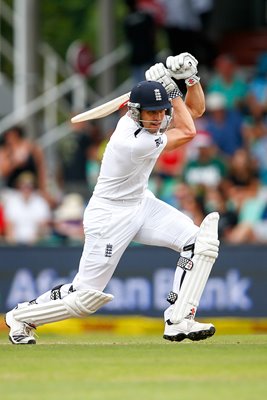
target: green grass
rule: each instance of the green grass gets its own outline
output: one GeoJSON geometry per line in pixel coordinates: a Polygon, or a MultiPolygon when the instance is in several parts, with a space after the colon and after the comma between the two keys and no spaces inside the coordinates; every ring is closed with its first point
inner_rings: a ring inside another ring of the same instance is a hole
{"type": "Polygon", "coordinates": [[[48,336],[42,334],[36,346],[15,346],[7,343],[6,336],[0,335],[0,395],[3,400],[19,399],[52,400],[56,399],[73,400],[116,400],[161,400],[165,399],[198,400],[233,400],[254,400],[266,398],[267,394],[267,335],[250,335],[230,336],[216,335],[212,338],[201,342],[189,342],[173,343],[165,341],[158,336],[118,336],[97,333],[67,336],[48,336]]]}

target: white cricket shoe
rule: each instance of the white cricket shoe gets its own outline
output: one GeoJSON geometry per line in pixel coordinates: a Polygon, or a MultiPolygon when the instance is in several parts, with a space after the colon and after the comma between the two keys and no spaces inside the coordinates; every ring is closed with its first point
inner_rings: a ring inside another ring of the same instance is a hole
{"type": "Polygon", "coordinates": [[[189,339],[195,341],[203,340],[214,335],[215,331],[215,327],[211,324],[205,323],[200,323],[192,319],[188,319],[186,318],[179,323],[174,324],[167,320],[165,324],[165,328],[163,338],[167,340],[180,342],[185,339],[189,339]]]}
{"type": "Polygon", "coordinates": [[[36,341],[34,337],[33,331],[35,327],[27,323],[16,320],[13,315],[13,309],[6,314],[5,319],[6,324],[10,329],[9,336],[9,340],[14,344],[36,344],[36,341]]]}

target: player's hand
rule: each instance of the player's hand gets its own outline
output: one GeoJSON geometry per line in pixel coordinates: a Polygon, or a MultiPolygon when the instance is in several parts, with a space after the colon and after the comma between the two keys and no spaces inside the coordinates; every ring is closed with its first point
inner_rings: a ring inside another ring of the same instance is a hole
{"type": "Polygon", "coordinates": [[[169,56],[166,61],[166,65],[168,69],[170,72],[171,76],[178,80],[182,79],[186,79],[193,75],[197,73],[197,68],[198,62],[195,57],[194,57],[189,53],[185,52],[180,54],[176,56],[169,56]]]}
{"type": "Polygon", "coordinates": [[[196,75],[198,71],[197,68],[198,62],[196,58],[189,53],[185,52],[180,54],[176,56],[169,56],[166,61],[166,65],[172,77],[178,80],[184,79],[189,86],[199,82],[200,78],[196,75]]]}
{"type": "Polygon", "coordinates": [[[149,80],[156,81],[162,84],[168,94],[172,92],[173,90],[177,89],[177,84],[171,79],[170,74],[170,73],[166,68],[163,63],[156,63],[156,64],[149,68],[145,73],[146,80],[149,80]]]}

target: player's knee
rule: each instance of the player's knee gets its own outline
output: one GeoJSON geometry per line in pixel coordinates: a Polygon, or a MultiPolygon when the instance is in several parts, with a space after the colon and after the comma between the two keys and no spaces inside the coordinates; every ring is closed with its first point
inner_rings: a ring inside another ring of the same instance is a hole
{"type": "Polygon", "coordinates": [[[197,255],[201,255],[209,257],[216,259],[218,256],[219,249],[219,245],[220,243],[218,239],[214,238],[198,238],[195,244],[195,250],[194,254],[197,255]]]}
{"type": "Polygon", "coordinates": [[[219,247],[218,232],[218,228],[219,214],[216,212],[207,215],[201,224],[199,231],[196,238],[194,249],[194,255],[202,255],[216,259],[218,256],[219,247]]]}
{"type": "Polygon", "coordinates": [[[220,243],[218,239],[218,229],[219,213],[211,213],[206,216],[200,226],[198,231],[195,236],[191,238],[183,248],[177,266],[185,270],[189,270],[193,268],[192,258],[197,255],[201,255],[215,259],[218,257],[219,247],[220,243]]]}
{"type": "Polygon", "coordinates": [[[87,290],[78,290],[71,293],[63,299],[66,308],[68,309],[69,313],[75,317],[82,317],[87,316],[95,312],[100,308],[113,299],[113,295],[104,293],[100,291],[92,289],[87,290]]]}

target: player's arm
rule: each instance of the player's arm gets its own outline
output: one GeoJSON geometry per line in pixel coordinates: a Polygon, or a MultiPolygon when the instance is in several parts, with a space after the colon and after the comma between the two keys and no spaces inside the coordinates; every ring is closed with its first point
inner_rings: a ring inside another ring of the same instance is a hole
{"type": "Polygon", "coordinates": [[[200,117],[204,114],[205,110],[205,100],[204,93],[202,87],[200,83],[196,83],[195,85],[191,86],[187,86],[187,92],[185,96],[185,103],[193,119],[199,118],[200,117]]]}
{"type": "Polygon", "coordinates": [[[190,141],[194,138],[196,134],[196,130],[195,125],[190,112],[188,108],[180,96],[178,96],[172,100],[173,112],[172,119],[169,127],[166,132],[167,138],[167,143],[164,149],[165,151],[169,151],[174,149],[180,146],[185,144],[190,141]]]}
{"type": "MultiPolygon", "coordinates": [[[[166,133],[168,140],[164,150],[172,150],[188,142],[194,138],[196,131],[192,115],[193,111],[191,111],[188,105],[183,101],[181,93],[176,83],[172,80],[168,71],[161,62],[151,67],[146,73],[146,80],[154,80],[160,82],[168,93],[168,95],[172,102],[173,110],[172,121],[166,133]]],[[[189,93],[187,101],[194,111],[195,102],[189,93]]]]}

